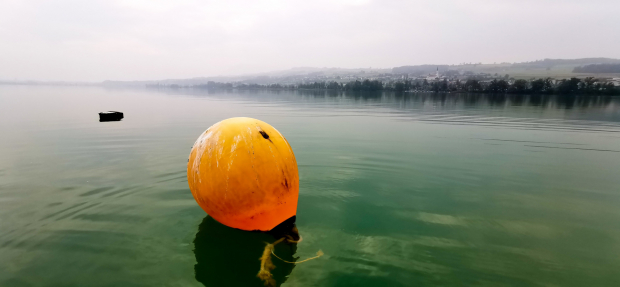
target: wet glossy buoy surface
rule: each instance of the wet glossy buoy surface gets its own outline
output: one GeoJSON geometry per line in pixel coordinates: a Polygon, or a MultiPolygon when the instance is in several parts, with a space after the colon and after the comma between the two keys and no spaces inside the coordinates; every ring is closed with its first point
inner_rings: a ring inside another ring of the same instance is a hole
{"type": "Polygon", "coordinates": [[[270,230],[282,222],[296,214],[299,186],[298,168],[292,149],[284,137],[272,126],[262,121],[250,118],[231,118],[214,124],[199,137],[192,148],[189,159],[187,173],[189,187],[198,204],[211,216],[222,224],[244,230],[270,230]]]}

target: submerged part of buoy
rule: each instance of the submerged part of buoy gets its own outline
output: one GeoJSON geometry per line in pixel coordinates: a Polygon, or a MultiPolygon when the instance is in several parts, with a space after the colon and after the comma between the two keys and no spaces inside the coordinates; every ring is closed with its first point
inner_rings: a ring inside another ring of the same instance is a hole
{"type": "Polygon", "coordinates": [[[189,157],[187,173],[189,187],[198,204],[211,216],[222,224],[239,229],[268,231],[296,214],[299,188],[299,180],[297,164],[291,147],[284,137],[272,126],[262,121],[250,118],[231,118],[215,124],[205,131],[194,144],[189,157]]]}

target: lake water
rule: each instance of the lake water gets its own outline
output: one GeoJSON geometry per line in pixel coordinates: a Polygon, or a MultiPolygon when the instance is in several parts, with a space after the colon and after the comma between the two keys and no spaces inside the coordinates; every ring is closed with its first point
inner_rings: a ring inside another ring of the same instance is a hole
{"type": "Polygon", "coordinates": [[[0,286],[263,286],[256,276],[265,242],[276,240],[269,235],[231,229],[214,222],[195,202],[187,186],[186,165],[191,146],[204,129],[223,119],[239,116],[258,118],[277,128],[290,142],[299,164],[300,184],[297,226],[304,240],[295,246],[277,245],[275,252],[285,260],[304,260],[322,249],[326,256],[294,266],[275,259],[274,278],[284,286],[620,286],[620,99],[597,97],[565,98],[519,96],[407,94],[349,94],[322,92],[215,92],[186,90],[108,89],[97,87],[48,87],[0,86],[0,286]],[[98,122],[98,111],[119,110],[126,114],[121,122],[98,122]]]}

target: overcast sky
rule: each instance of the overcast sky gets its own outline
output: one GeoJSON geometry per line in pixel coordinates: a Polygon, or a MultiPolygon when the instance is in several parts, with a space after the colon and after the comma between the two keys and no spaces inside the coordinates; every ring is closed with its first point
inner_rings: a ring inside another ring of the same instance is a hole
{"type": "Polygon", "coordinates": [[[307,1],[209,0],[90,0],[58,1],[0,0],[0,79],[89,81],[158,79],[240,74],[277,70],[303,66],[356,68],[361,67],[385,68],[415,64],[456,64],[464,62],[481,62],[485,63],[527,61],[545,58],[620,57],[620,0],[428,0],[422,1],[318,0],[307,1]]]}

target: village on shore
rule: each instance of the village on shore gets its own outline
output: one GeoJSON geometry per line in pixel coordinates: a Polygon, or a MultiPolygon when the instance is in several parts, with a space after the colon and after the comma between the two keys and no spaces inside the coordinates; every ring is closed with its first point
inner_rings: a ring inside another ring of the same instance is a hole
{"type": "Polygon", "coordinates": [[[462,72],[451,70],[440,73],[438,66],[434,73],[423,74],[417,73],[405,73],[401,74],[389,73],[367,75],[363,72],[349,75],[325,75],[320,73],[295,77],[289,77],[282,79],[274,79],[274,83],[248,83],[243,81],[235,82],[221,82],[209,81],[204,84],[187,85],[171,84],[146,84],[150,88],[176,88],[222,89],[257,90],[263,89],[280,90],[331,90],[354,91],[386,91],[409,92],[441,92],[448,93],[457,92],[478,93],[541,94],[577,94],[600,95],[620,95],[620,77],[550,78],[516,79],[507,74],[503,75],[484,73],[462,72]]]}

